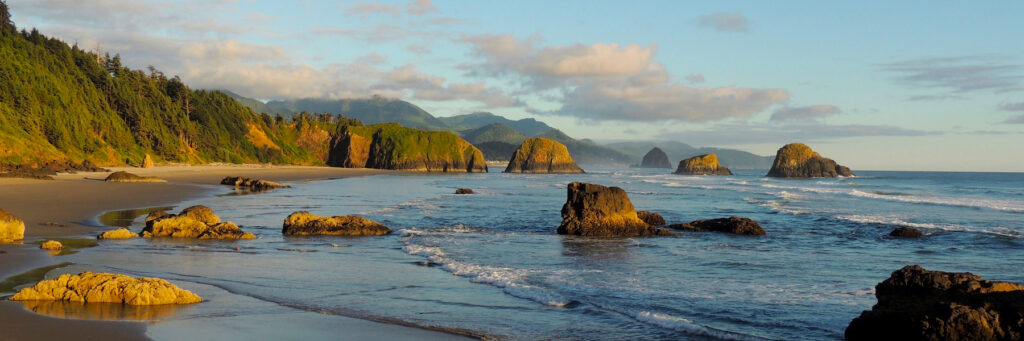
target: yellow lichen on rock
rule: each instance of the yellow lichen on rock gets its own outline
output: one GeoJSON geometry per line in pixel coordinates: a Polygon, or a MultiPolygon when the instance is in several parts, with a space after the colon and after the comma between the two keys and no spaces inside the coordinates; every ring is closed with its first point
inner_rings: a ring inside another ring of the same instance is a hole
{"type": "Polygon", "coordinates": [[[675,174],[694,175],[732,175],[731,171],[727,168],[720,165],[716,154],[713,153],[696,156],[680,161],[675,174]]]}
{"type": "Polygon", "coordinates": [[[40,281],[35,286],[23,289],[10,299],[16,301],[50,301],[93,302],[121,303],[131,305],[185,304],[202,302],[201,298],[190,291],[182,289],[162,279],[156,278],[134,278],[129,276],[106,273],[85,272],[76,275],[64,274],[55,279],[40,281]]]}
{"type": "Polygon", "coordinates": [[[63,249],[63,245],[58,241],[54,240],[48,240],[43,243],[40,246],[41,249],[56,251],[63,249]]]}
{"type": "Polygon", "coordinates": [[[821,157],[820,154],[814,151],[808,146],[802,143],[791,143],[781,148],[777,153],[777,159],[783,160],[781,166],[790,167],[795,167],[815,157],[821,157]]]}
{"type": "Polygon", "coordinates": [[[373,236],[389,234],[392,231],[387,227],[375,221],[354,215],[325,217],[312,214],[306,211],[294,212],[286,218],[283,225],[282,233],[286,235],[327,235],[350,236],[373,236]]]}
{"type": "Polygon", "coordinates": [[[185,216],[191,218],[209,225],[219,224],[221,221],[220,217],[215,214],[213,210],[206,206],[196,205],[197,206],[192,206],[185,209],[180,213],[180,216],[185,216]]]}
{"type": "Polygon", "coordinates": [[[142,236],[147,238],[160,237],[209,239],[256,239],[254,234],[242,231],[236,224],[229,222],[224,222],[207,206],[193,206],[185,209],[179,215],[167,215],[162,212],[147,217],[147,225],[142,232],[142,236]]]}
{"type": "Polygon", "coordinates": [[[24,222],[14,217],[4,210],[0,209],[0,242],[8,243],[23,240],[25,228],[24,222]]]}
{"type": "Polygon", "coordinates": [[[507,173],[582,173],[584,172],[573,160],[566,146],[556,141],[545,138],[530,138],[525,140],[515,152],[504,172],[507,173]]]}
{"type": "Polygon", "coordinates": [[[114,230],[106,231],[100,234],[96,239],[128,239],[138,237],[138,234],[132,232],[126,228],[120,228],[114,230]]]}

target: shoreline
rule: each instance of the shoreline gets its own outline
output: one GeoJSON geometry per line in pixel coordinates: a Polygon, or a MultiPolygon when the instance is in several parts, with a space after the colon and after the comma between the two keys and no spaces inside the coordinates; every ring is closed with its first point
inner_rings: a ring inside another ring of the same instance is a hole
{"type": "MultiPolygon", "coordinates": [[[[184,202],[209,196],[229,188],[218,183],[226,176],[243,176],[279,182],[295,182],[324,180],[392,173],[387,170],[342,168],[311,166],[243,165],[216,165],[188,165],[159,166],[154,168],[110,167],[111,172],[124,171],[143,176],[154,176],[165,179],[167,183],[109,183],[102,181],[109,172],[81,172],[73,174],[60,173],[51,180],[0,178],[0,207],[26,223],[25,238],[20,244],[0,244],[0,280],[34,269],[59,263],[60,259],[40,249],[31,242],[57,237],[93,237],[104,228],[96,219],[103,213],[116,210],[160,206],[179,206],[184,202]]],[[[217,333],[217,327],[193,321],[165,321],[149,326],[154,322],[128,321],[105,321],[56,318],[37,314],[26,309],[17,302],[2,300],[0,304],[0,329],[17,332],[5,334],[7,339],[133,339],[145,340],[150,339],[147,329],[159,326],[161,333],[172,327],[184,334],[206,331],[217,333]]],[[[318,325],[332,327],[322,335],[336,331],[345,332],[330,338],[357,338],[369,336],[388,338],[445,339],[468,337],[462,332],[440,330],[398,322],[333,315],[329,315],[318,325]]],[[[279,328],[310,319],[306,314],[321,315],[291,307],[293,319],[276,320],[279,328]]]]}

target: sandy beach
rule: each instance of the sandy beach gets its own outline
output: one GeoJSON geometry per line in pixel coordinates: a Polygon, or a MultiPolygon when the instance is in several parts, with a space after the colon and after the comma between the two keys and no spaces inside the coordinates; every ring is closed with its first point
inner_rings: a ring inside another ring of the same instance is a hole
{"type": "MultiPolygon", "coordinates": [[[[179,165],[150,168],[112,167],[111,171],[125,171],[144,176],[153,176],[165,179],[167,183],[109,183],[102,181],[109,172],[82,172],[74,174],[60,174],[53,180],[0,178],[0,207],[25,222],[26,228],[24,244],[0,244],[0,278],[6,278],[33,269],[59,263],[61,258],[48,255],[31,242],[53,237],[93,237],[101,226],[95,221],[98,214],[113,210],[165,205],[173,206],[183,201],[225,191],[218,183],[226,176],[242,176],[281,182],[330,179],[370,175],[389,172],[384,170],[297,166],[237,165],[209,165],[197,166],[179,165]]],[[[142,322],[76,320],[41,316],[24,309],[21,303],[6,301],[0,302],[0,330],[4,330],[1,340],[80,339],[147,339],[147,324],[142,322]]],[[[451,339],[454,335],[421,329],[336,316],[325,316],[311,312],[291,311],[283,315],[295,317],[261,321],[251,329],[253,333],[232,334],[234,338],[259,338],[267,332],[309,327],[315,325],[319,332],[316,336],[334,339],[364,339],[368,337],[388,339],[451,339]]],[[[173,321],[160,327],[160,338],[205,338],[204,333],[215,335],[227,333],[233,328],[242,328],[235,318],[222,318],[224,324],[213,321],[173,321]]]]}

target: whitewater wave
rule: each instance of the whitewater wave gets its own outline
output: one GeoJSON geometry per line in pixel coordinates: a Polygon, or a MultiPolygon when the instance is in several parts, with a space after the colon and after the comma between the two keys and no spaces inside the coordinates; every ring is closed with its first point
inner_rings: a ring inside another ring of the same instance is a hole
{"type": "Polygon", "coordinates": [[[657,326],[662,328],[679,331],[689,334],[694,335],[706,336],[723,340],[768,340],[759,337],[720,330],[698,324],[690,320],[683,318],[660,313],[656,313],[645,311],[641,311],[632,317],[638,321],[657,326]]]}
{"type": "Polygon", "coordinates": [[[858,190],[852,190],[847,193],[852,196],[874,199],[912,203],[962,207],[981,208],[1012,212],[1020,212],[1024,213],[1024,202],[1007,200],[978,199],[943,197],[929,197],[906,195],[898,195],[871,193],[858,190]]]}
{"type": "Polygon", "coordinates": [[[990,229],[985,229],[968,226],[953,224],[942,224],[926,223],[908,222],[899,217],[887,216],[861,215],[836,215],[835,219],[864,224],[872,224],[914,228],[940,230],[950,232],[958,232],[981,233],[1013,238],[1024,238],[1024,231],[1009,228],[1000,226],[990,229]]]}

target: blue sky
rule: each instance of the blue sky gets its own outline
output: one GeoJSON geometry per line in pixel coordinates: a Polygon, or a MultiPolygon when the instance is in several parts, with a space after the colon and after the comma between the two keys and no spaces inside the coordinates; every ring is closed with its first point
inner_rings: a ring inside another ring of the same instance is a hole
{"type": "Polygon", "coordinates": [[[836,2],[534,1],[497,2],[487,1],[141,1],[8,0],[14,22],[21,27],[34,27],[82,47],[120,54],[127,66],[154,66],[198,88],[224,88],[259,99],[367,97],[375,94],[408,100],[441,117],[486,110],[515,119],[535,116],[575,137],[606,141],[639,140],[675,140],[695,145],[738,148],[769,156],[784,143],[800,141],[854,169],[1024,171],[1024,26],[1022,2],[836,2]]]}

